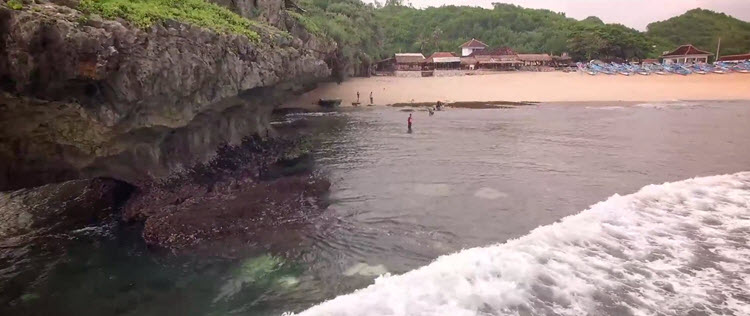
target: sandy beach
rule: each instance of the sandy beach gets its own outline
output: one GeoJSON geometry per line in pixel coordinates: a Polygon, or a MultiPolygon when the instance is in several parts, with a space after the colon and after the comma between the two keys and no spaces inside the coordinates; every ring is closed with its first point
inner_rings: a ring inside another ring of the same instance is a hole
{"type": "Polygon", "coordinates": [[[313,104],[322,98],[335,98],[343,100],[342,106],[349,105],[356,100],[356,93],[360,92],[360,101],[364,104],[369,103],[369,93],[373,91],[374,103],[378,105],[409,102],[434,102],[438,100],[445,102],[470,101],[525,101],[548,102],[611,101],[640,101],[645,102],[683,100],[739,100],[750,99],[750,74],[732,73],[728,74],[644,76],[600,75],[594,76],[578,73],[548,72],[510,72],[505,73],[465,76],[413,78],[395,77],[352,78],[339,85],[335,83],[327,83],[291,102],[286,106],[304,106],[313,104]]]}

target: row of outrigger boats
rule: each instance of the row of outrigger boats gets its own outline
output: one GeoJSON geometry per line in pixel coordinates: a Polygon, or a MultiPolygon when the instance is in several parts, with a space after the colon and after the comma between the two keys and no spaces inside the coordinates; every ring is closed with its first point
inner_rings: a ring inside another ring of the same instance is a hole
{"type": "Polygon", "coordinates": [[[738,73],[750,73],[750,61],[738,63],[732,63],[718,62],[711,64],[704,63],[686,64],[680,64],[676,63],[670,64],[646,63],[640,64],[632,64],[606,63],[599,61],[592,61],[588,63],[577,63],[578,71],[591,75],[605,74],[608,75],[623,75],[627,76],[636,75],[649,75],[653,74],[660,75],[666,75],[675,74],[679,75],[702,74],[710,74],[708,73],[722,74],[735,72],[738,73]]]}

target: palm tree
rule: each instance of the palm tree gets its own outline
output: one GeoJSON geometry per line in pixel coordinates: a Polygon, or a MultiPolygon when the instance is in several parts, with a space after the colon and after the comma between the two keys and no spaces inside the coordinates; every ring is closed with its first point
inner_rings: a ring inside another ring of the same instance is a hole
{"type": "Polygon", "coordinates": [[[423,35],[425,34],[420,33],[420,34],[417,38],[415,44],[419,46],[420,48],[420,52],[423,53],[425,52],[424,47],[429,44],[430,40],[430,39],[425,36],[423,35]]]}
{"type": "Polygon", "coordinates": [[[436,27],[432,34],[432,38],[433,44],[435,48],[435,52],[439,50],[439,44],[443,31],[438,27],[436,27]]]}

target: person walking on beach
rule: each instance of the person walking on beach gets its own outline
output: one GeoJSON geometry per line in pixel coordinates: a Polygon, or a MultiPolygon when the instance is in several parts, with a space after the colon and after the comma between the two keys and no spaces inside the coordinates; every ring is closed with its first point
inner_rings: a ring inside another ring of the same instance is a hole
{"type": "Polygon", "coordinates": [[[374,104],[373,93],[371,90],[370,95],[370,104],[374,104]]]}
{"type": "Polygon", "coordinates": [[[411,132],[412,130],[412,114],[410,113],[407,121],[408,127],[408,132],[411,132]]]}

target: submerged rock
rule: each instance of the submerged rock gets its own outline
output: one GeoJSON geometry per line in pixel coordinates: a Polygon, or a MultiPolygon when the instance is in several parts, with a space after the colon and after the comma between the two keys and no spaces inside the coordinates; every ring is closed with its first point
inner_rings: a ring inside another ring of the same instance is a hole
{"type": "Polygon", "coordinates": [[[44,277],[58,262],[72,240],[91,231],[99,230],[102,223],[109,223],[115,211],[130,194],[132,187],[126,183],[109,179],[83,179],[54,184],[50,184],[30,189],[23,189],[10,192],[0,192],[0,294],[0,310],[8,307],[7,303],[14,301],[29,302],[39,298],[34,292],[27,293],[39,279],[44,277]]]}
{"type": "Polygon", "coordinates": [[[144,222],[143,238],[148,244],[171,249],[190,249],[226,240],[250,242],[257,232],[270,227],[303,223],[325,206],[323,198],[330,188],[330,182],[311,173],[311,166],[308,161],[291,154],[304,155],[304,151],[300,149],[300,141],[264,140],[256,137],[246,139],[241,145],[224,147],[216,158],[208,163],[197,165],[181,175],[164,182],[153,182],[139,185],[139,189],[123,208],[123,220],[144,222]]]}
{"type": "Polygon", "coordinates": [[[0,242],[9,242],[10,238],[37,236],[76,229],[111,215],[116,206],[126,198],[131,190],[131,186],[118,181],[106,179],[95,179],[91,180],[77,180],[56,184],[51,184],[31,189],[23,189],[11,192],[0,193],[0,242]]]}

